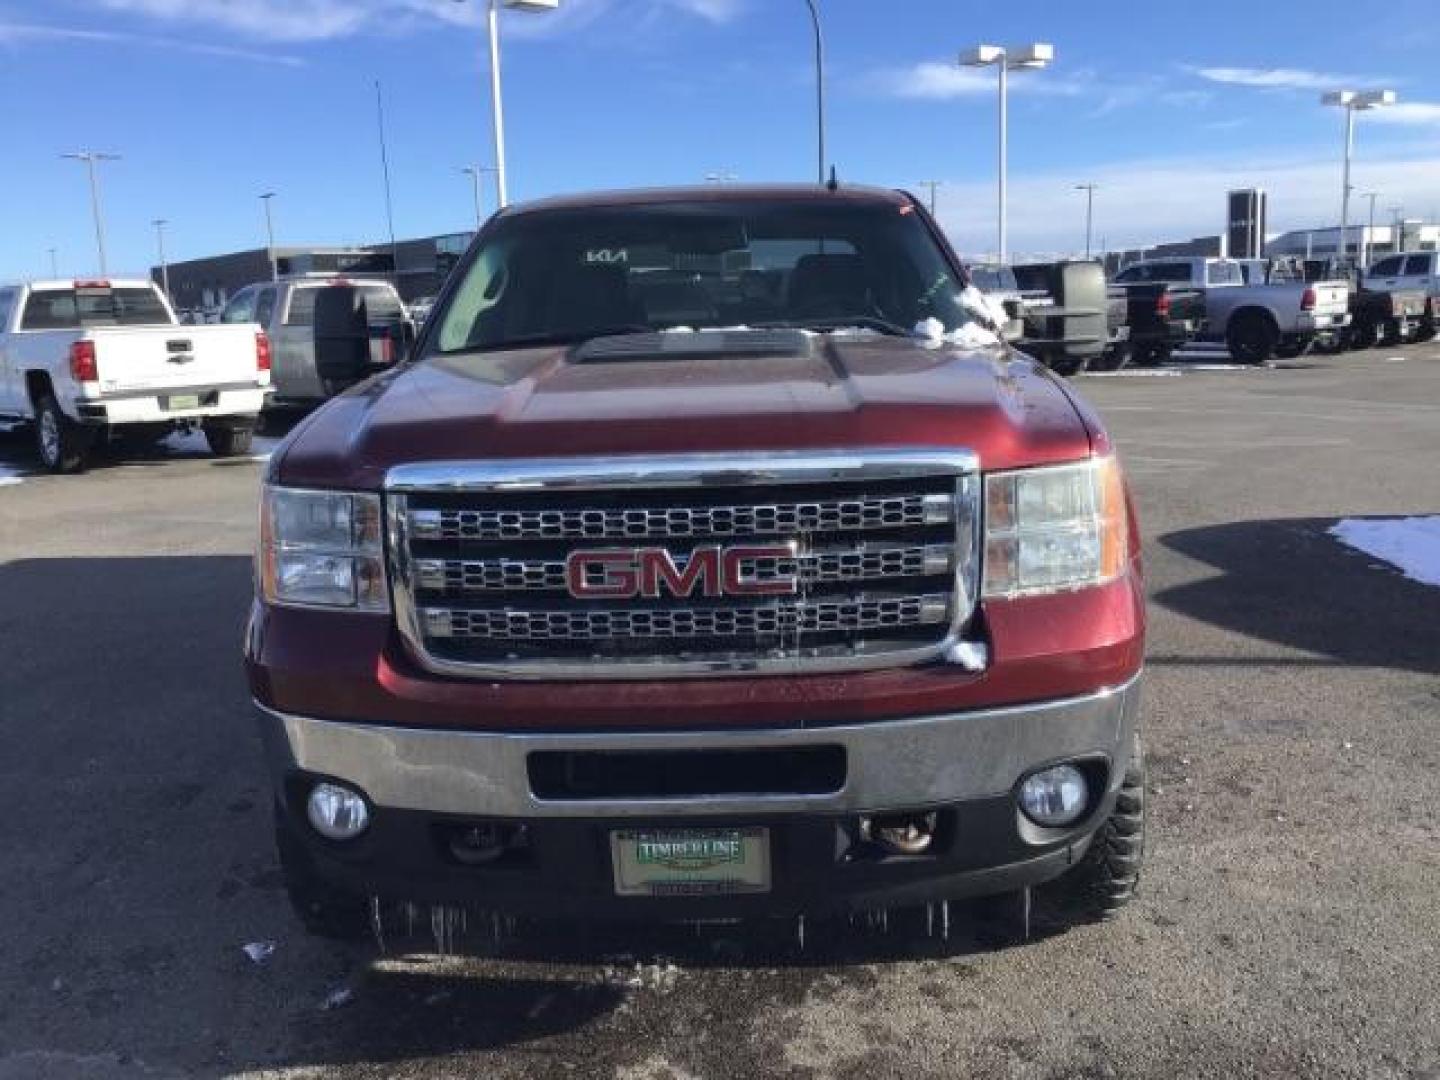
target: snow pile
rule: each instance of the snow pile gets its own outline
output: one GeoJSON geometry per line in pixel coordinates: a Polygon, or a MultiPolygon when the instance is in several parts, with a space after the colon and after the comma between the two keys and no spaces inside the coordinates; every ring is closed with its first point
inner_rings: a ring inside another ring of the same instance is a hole
{"type": "Polygon", "coordinates": [[[959,295],[959,301],[963,310],[975,317],[981,324],[997,332],[1010,321],[1010,317],[1002,302],[983,292],[972,285],[965,287],[959,295]]]}
{"type": "Polygon", "coordinates": [[[23,481],[20,472],[12,466],[0,462],[0,487],[17,485],[23,481]]]}
{"type": "Polygon", "coordinates": [[[1351,547],[1390,563],[1410,579],[1433,586],[1440,586],[1440,516],[1391,519],[1343,519],[1329,530],[1330,535],[1351,547]]]}
{"type": "Polygon", "coordinates": [[[1001,340],[993,331],[975,323],[966,323],[954,331],[946,331],[944,324],[934,317],[929,317],[916,324],[912,331],[913,335],[929,346],[951,345],[966,348],[981,348],[999,345],[1001,340]]]}

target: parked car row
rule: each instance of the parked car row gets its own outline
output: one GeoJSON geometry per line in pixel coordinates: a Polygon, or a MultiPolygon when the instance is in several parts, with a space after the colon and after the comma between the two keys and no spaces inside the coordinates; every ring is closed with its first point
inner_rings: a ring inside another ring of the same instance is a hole
{"type": "Polygon", "coordinates": [[[971,281],[1003,302],[1012,319],[1006,337],[1062,374],[1164,363],[1177,350],[1195,342],[1221,344],[1240,363],[1262,364],[1277,358],[1295,358],[1313,348],[1329,352],[1431,340],[1440,322],[1440,254],[1423,252],[1386,256],[1363,273],[1322,260],[1238,260],[1210,257],[1179,257],[1141,261],[1123,268],[1106,288],[1100,263],[1071,261],[1003,267],[971,266],[971,281]]]}
{"type": "Polygon", "coordinates": [[[83,470],[91,452],[112,442],[143,450],[176,431],[200,431],[217,457],[248,454],[263,410],[272,402],[317,404],[398,360],[414,338],[414,329],[392,284],[306,277],[269,282],[244,289],[230,300],[216,325],[182,324],[156,284],[145,279],[49,280],[0,287],[0,421],[31,425],[40,462],[52,472],[83,470]]]}

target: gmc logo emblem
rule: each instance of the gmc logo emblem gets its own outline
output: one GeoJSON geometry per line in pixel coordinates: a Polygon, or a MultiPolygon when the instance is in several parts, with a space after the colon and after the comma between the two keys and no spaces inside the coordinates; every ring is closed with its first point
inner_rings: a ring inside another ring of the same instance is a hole
{"type": "Polygon", "coordinates": [[[793,560],[797,551],[793,545],[709,546],[695,548],[681,566],[666,548],[601,549],[571,552],[566,561],[567,586],[570,595],[578,599],[605,599],[656,598],[665,595],[682,598],[698,595],[706,597],[794,595],[798,590],[798,577],[794,571],[759,580],[743,571],[745,562],[756,560],[793,560]]]}

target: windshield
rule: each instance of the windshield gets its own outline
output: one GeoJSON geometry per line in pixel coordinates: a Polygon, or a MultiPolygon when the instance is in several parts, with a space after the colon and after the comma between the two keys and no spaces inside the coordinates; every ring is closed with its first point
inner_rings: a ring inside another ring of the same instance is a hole
{"type": "Polygon", "coordinates": [[[27,300],[21,326],[22,330],[52,330],[115,326],[171,325],[170,316],[156,291],[145,287],[131,288],[83,287],[77,288],[33,291],[27,300]]]}
{"type": "Polygon", "coordinates": [[[518,215],[498,222],[487,234],[441,317],[437,346],[444,353],[548,342],[580,341],[608,334],[686,328],[787,326],[826,329],[857,327],[902,334],[931,317],[953,331],[970,320],[958,302],[959,283],[937,243],[908,205],[736,200],[732,202],[597,208],[518,215]]]}
{"type": "Polygon", "coordinates": [[[317,294],[324,288],[337,287],[351,287],[361,294],[366,304],[367,316],[371,322],[394,321],[405,316],[397,293],[389,285],[352,282],[347,286],[337,286],[333,282],[311,286],[298,286],[293,290],[285,322],[286,326],[313,326],[317,294]]]}

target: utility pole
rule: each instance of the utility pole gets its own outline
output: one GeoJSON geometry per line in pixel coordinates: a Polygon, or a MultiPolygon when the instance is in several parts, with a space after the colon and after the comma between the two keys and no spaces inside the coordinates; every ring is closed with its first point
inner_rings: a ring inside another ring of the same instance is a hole
{"type": "Polygon", "coordinates": [[[267,236],[267,251],[271,268],[271,277],[272,281],[278,280],[278,262],[275,250],[273,222],[271,203],[276,193],[271,191],[263,193],[259,196],[264,206],[265,219],[267,236]]]}
{"type": "Polygon", "coordinates": [[[394,271],[398,273],[398,258],[394,223],[392,194],[386,134],[381,80],[375,79],[378,130],[384,189],[387,224],[392,261],[394,271]]]}
{"type": "Polygon", "coordinates": [[[162,282],[162,290],[168,301],[171,299],[170,286],[168,274],[168,268],[164,240],[164,227],[168,224],[167,220],[162,218],[153,220],[156,231],[157,245],[162,282]]]}
{"type": "Polygon", "coordinates": [[[932,217],[936,215],[937,195],[937,189],[944,184],[944,181],[934,180],[919,181],[919,186],[928,189],[929,193],[928,204],[929,211],[932,217]]]}
{"type": "Polygon", "coordinates": [[[87,166],[96,239],[99,272],[102,277],[108,273],[103,220],[96,167],[97,162],[114,161],[120,160],[120,155],[86,150],[59,155],[65,159],[81,161],[87,166]]]}
{"type": "Polygon", "coordinates": [[[1092,256],[1093,219],[1093,207],[1094,193],[1099,186],[1092,182],[1088,183],[1075,185],[1075,189],[1085,191],[1087,195],[1085,256],[1088,261],[1092,256]]]}
{"type": "Polygon", "coordinates": [[[825,63],[824,39],[820,13],[816,0],[806,0],[813,26],[816,78],[817,124],[817,182],[823,186],[826,182],[827,153],[826,148],[825,63]]]}

